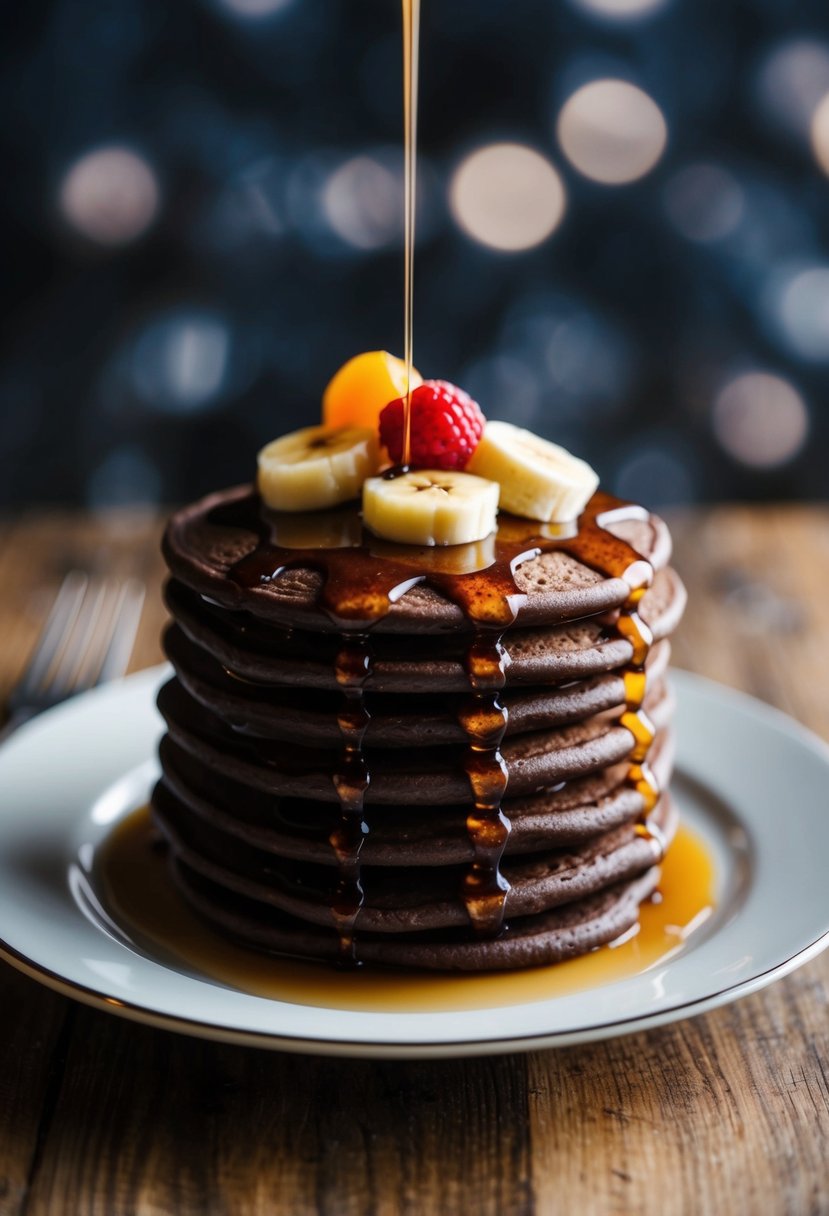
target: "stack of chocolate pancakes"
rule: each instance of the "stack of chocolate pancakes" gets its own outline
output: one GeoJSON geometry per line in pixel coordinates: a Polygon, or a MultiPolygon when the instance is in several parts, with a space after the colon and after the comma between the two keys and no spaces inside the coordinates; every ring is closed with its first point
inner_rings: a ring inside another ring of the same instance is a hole
{"type": "Polygon", "coordinates": [[[664,523],[643,510],[598,493],[572,528],[540,524],[501,514],[496,534],[476,544],[424,550],[377,540],[363,531],[356,507],[300,517],[271,514],[248,486],[212,496],[176,513],[166,531],[167,601],[172,617],[165,648],[176,672],[158,698],[168,729],[160,747],[163,774],[153,795],[154,818],[166,839],[175,880],[188,901],[217,928],[256,948],[297,957],[440,969],[488,970],[538,965],[582,954],[630,930],[658,881],[658,865],[677,825],[669,794],[672,702],[665,680],[671,634],[684,607],[684,589],[668,563],[671,542],[664,523]]]}

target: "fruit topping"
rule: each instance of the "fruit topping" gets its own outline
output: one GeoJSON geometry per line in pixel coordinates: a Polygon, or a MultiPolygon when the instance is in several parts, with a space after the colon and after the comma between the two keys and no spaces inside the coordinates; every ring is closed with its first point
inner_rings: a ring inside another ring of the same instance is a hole
{"type": "MultiPolygon", "coordinates": [[[[388,402],[406,393],[406,369],[403,361],[384,351],[372,351],[357,355],[344,364],[330,381],[323,395],[322,408],[323,424],[330,426],[354,425],[376,428],[380,412],[388,402]]],[[[411,387],[415,388],[422,383],[422,378],[416,370],[412,369],[411,387]]]]}
{"type": "Polygon", "coordinates": [[[423,546],[464,544],[481,540],[495,529],[499,487],[492,481],[453,470],[429,469],[405,472],[393,477],[379,476],[368,479],[363,488],[363,517],[365,525],[379,536],[388,540],[423,546]]]}
{"type": "Polygon", "coordinates": [[[339,427],[311,426],[285,435],[271,442],[259,452],[257,486],[266,506],[278,511],[295,512],[335,506],[360,496],[365,479],[377,471],[379,464],[379,446],[375,429],[352,426],[339,427]]]}
{"type": "MultiPolygon", "coordinates": [[[[435,469],[463,469],[475,450],[484,428],[485,419],[477,403],[464,391],[445,381],[430,380],[423,383],[411,393],[411,410],[409,467],[435,469]]],[[[401,397],[385,406],[380,415],[380,437],[394,465],[403,461],[405,400],[401,397]]]]}
{"type": "Polygon", "coordinates": [[[544,522],[567,522],[577,518],[598,486],[598,476],[587,463],[560,447],[526,430],[502,421],[490,421],[486,425],[481,439],[470,462],[470,471],[479,476],[498,482],[501,488],[499,504],[502,509],[524,517],[544,522]]]}

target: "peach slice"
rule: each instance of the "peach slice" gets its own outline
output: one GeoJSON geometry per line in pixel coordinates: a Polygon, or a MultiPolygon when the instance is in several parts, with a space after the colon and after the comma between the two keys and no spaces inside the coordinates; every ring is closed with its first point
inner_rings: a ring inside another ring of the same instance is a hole
{"type": "MultiPolygon", "coordinates": [[[[357,355],[344,364],[330,381],[324,392],[322,403],[322,421],[326,426],[339,427],[347,425],[377,429],[380,412],[389,402],[402,396],[406,390],[406,371],[404,362],[385,351],[372,351],[357,355]]],[[[423,383],[420,374],[412,368],[411,390],[423,383]]]]}

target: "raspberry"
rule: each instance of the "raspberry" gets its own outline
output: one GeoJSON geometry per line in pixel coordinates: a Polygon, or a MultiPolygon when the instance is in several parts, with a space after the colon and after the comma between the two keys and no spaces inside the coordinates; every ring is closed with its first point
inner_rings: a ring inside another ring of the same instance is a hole
{"type": "MultiPolygon", "coordinates": [[[[426,381],[411,393],[410,466],[424,468],[463,469],[477,446],[484,428],[485,419],[478,405],[467,393],[447,381],[426,381]]],[[[393,463],[399,463],[403,458],[404,398],[400,398],[389,403],[380,413],[380,437],[393,463]]]]}

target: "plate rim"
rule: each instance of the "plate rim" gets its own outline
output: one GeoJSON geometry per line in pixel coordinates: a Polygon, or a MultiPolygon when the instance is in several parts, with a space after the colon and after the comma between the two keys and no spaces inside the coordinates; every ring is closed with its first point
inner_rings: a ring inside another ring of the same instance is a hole
{"type": "MultiPolygon", "coordinates": [[[[654,1010],[585,1026],[540,1033],[536,1030],[523,1034],[491,1032],[484,1038],[415,1041],[329,1038],[319,1034],[309,1038],[284,1032],[235,1027],[223,1022],[198,1020],[107,995],[35,961],[0,935],[0,957],[20,972],[64,996],[68,996],[88,1006],[139,1023],[208,1040],[287,1052],[356,1058],[412,1059],[480,1056],[562,1047],[634,1033],[697,1015],[764,988],[819,955],[829,944],[829,925],[818,936],[772,966],[704,995],[654,1010]]],[[[761,720],[812,751],[829,767],[829,744],[781,710],[745,693],[695,673],[673,668],[680,686],[697,687],[697,692],[732,704],[735,709],[761,720]]],[[[38,721],[72,714],[78,702],[110,692],[115,685],[154,688],[170,669],[168,664],[142,670],[40,715],[38,721]]]]}
{"type": "Polygon", "coordinates": [[[540,1035],[535,1033],[522,1036],[493,1036],[487,1039],[432,1041],[420,1044],[377,1040],[363,1041],[314,1038],[239,1029],[162,1013],[118,999],[106,997],[79,983],[67,980],[39,964],[34,964],[0,938],[0,957],[17,970],[63,996],[67,996],[99,1011],[110,1013],[128,1021],[212,1041],[293,1053],[356,1058],[402,1059],[467,1057],[524,1052],[545,1048],[561,1048],[628,1035],[691,1018],[763,989],[815,958],[829,946],[829,930],[777,966],[711,994],[648,1014],[598,1024],[585,1028],[540,1035]]]}

